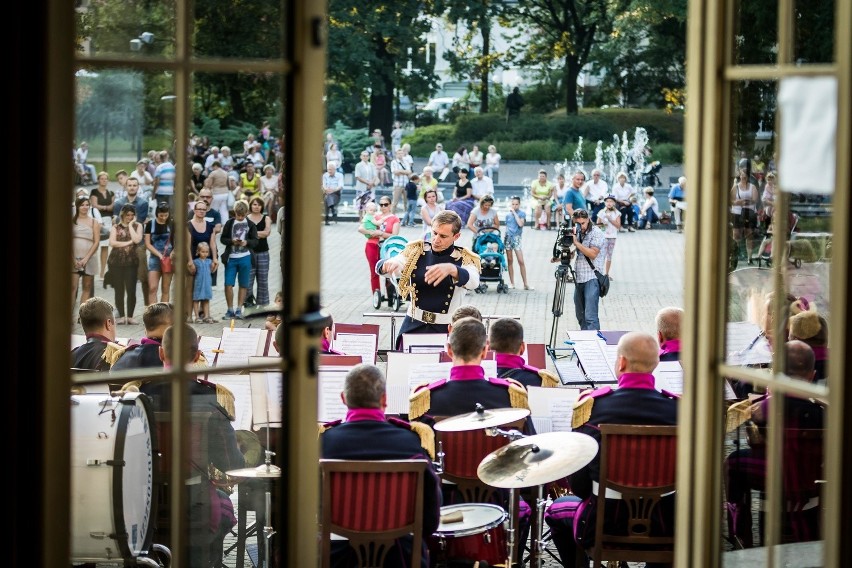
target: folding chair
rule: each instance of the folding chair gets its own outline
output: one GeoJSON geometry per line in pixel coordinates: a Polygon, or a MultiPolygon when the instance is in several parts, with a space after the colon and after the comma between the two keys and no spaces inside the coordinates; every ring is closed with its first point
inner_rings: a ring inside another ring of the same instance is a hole
{"type": "Polygon", "coordinates": [[[653,515],[663,496],[675,490],[677,426],[653,426],[601,424],[600,475],[598,496],[606,496],[608,492],[619,492],[627,516],[626,535],[607,534],[604,529],[606,499],[599,497],[596,518],[594,547],[589,555],[593,560],[593,566],[600,566],[602,560],[641,562],[674,562],[674,536],[651,536],[653,515]]]}
{"type": "Polygon", "coordinates": [[[427,460],[375,460],[369,461],[319,459],[322,480],[321,499],[321,532],[322,568],[329,568],[331,564],[331,533],[346,538],[356,554],[359,568],[380,567],[396,539],[410,535],[412,539],[410,568],[419,568],[421,564],[422,545],[424,474],[429,464],[427,460]]]}

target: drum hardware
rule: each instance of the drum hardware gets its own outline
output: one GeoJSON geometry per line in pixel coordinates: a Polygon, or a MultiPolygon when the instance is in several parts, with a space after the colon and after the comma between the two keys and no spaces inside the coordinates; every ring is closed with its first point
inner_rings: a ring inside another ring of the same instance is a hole
{"type": "Polygon", "coordinates": [[[527,417],[531,412],[527,409],[517,408],[485,409],[480,403],[476,403],[474,412],[451,417],[437,422],[434,427],[435,431],[453,432],[485,429],[512,423],[527,417]]]}
{"type": "Polygon", "coordinates": [[[445,464],[444,460],[445,456],[445,452],[443,450],[443,442],[438,440],[438,447],[436,455],[437,461],[433,462],[433,466],[437,475],[444,474],[444,468],[445,464]]]}
{"type": "Polygon", "coordinates": [[[482,482],[492,486],[510,490],[510,509],[507,551],[507,566],[511,566],[511,558],[514,545],[514,490],[538,485],[536,528],[533,540],[533,556],[536,568],[541,568],[544,554],[543,529],[543,514],[546,501],[543,496],[543,486],[574,473],[592,461],[598,450],[598,443],[590,436],[576,432],[555,432],[526,436],[514,430],[506,431],[491,427],[489,435],[499,435],[514,438],[510,443],[494,451],[484,458],[477,469],[477,475],[482,482]]]}
{"type": "Polygon", "coordinates": [[[481,562],[490,566],[500,566],[505,545],[505,522],[508,515],[501,506],[489,503],[463,503],[442,507],[439,527],[428,541],[430,549],[435,552],[437,568],[445,568],[463,560],[467,566],[472,562],[475,567],[481,562]]]}

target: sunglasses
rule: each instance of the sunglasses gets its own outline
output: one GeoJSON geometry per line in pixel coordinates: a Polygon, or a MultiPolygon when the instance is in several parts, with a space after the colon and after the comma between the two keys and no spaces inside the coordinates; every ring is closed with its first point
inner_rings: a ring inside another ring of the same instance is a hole
{"type": "Polygon", "coordinates": [[[380,203],[379,205],[382,207],[386,207],[390,206],[390,203],[380,203]]]}
{"type": "Polygon", "coordinates": [[[576,218],[587,218],[589,217],[588,213],[584,210],[579,210],[574,212],[573,217],[576,218]]]}

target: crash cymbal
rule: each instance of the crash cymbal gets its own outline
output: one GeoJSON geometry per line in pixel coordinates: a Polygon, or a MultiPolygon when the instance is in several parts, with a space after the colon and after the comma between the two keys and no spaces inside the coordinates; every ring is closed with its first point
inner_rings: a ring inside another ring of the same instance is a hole
{"type": "Polygon", "coordinates": [[[509,489],[530,487],[553,482],[577,471],[592,461],[598,450],[598,444],[595,439],[588,435],[576,432],[551,432],[528,437],[513,441],[486,456],[478,466],[477,473],[480,480],[490,486],[509,489]]]}
{"type": "Polygon", "coordinates": [[[257,467],[232,470],[227,471],[227,475],[235,477],[256,478],[279,478],[281,475],[281,469],[277,466],[263,464],[257,467]]]}
{"type": "Polygon", "coordinates": [[[529,409],[512,408],[490,409],[484,409],[480,408],[473,412],[448,418],[435,423],[434,429],[438,431],[453,432],[474,430],[500,426],[514,422],[527,417],[530,413],[529,409]]]}

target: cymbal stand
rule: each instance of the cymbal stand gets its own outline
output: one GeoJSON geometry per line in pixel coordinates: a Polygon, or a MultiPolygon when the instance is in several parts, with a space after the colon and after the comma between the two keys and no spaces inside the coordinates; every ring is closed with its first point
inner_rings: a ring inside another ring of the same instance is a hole
{"type": "MultiPolygon", "coordinates": [[[[270,539],[275,533],[271,525],[271,487],[273,479],[271,477],[267,479],[265,497],[265,524],[263,528],[264,540],[264,557],[263,566],[269,568],[270,564],[270,539]]],[[[265,452],[265,464],[267,471],[271,471],[278,466],[272,466],[272,457],[276,454],[270,450],[270,429],[267,423],[266,434],[267,442],[265,452]]]]}
{"type": "MultiPolygon", "coordinates": [[[[515,519],[517,513],[515,503],[515,488],[509,488],[509,495],[508,526],[506,530],[507,536],[507,559],[505,565],[506,568],[510,568],[514,565],[512,559],[515,546],[515,532],[516,534],[515,519]]],[[[497,427],[490,427],[485,429],[485,434],[492,437],[501,436],[507,437],[512,441],[528,437],[516,429],[504,430],[497,427]]],[[[537,451],[537,446],[532,446],[532,451],[537,451]]]]}
{"type": "Polygon", "coordinates": [[[544,512],[546,506],[546,502],[544,495],[543,485],[539,485],[536,503],[536,529],[532,544],[532,561],[531,566],[534,568],[542,568],[543,564],[544,550],[545,544],[543,540],[543,534],[544,512]]]}

